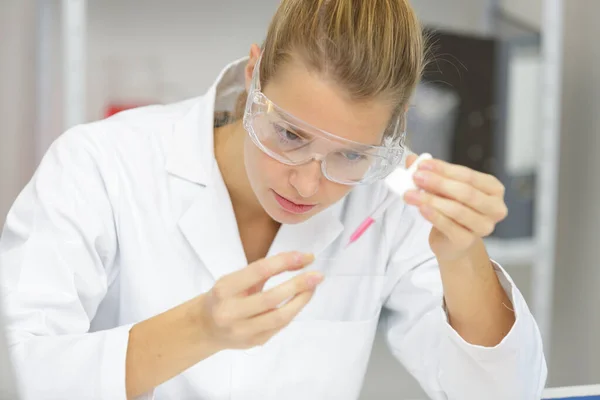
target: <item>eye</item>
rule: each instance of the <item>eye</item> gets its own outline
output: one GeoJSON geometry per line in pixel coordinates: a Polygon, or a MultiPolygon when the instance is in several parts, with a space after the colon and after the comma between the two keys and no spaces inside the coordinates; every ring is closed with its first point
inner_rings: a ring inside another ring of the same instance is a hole
{"type": "Polygon", "coordinates": [[[289,141],[299,141],[303,139],[298,135],[291,131],[279,125],[275,125],[275,129],[278,134],[282,140],[289,141]]]}
{"type": "Polygon", "coordinates": [[[286,129],[284,129],[284,133],[283,134],[287,140],[293,141],[296,140],[300,140],[301,138],[299,136],[292,132],[286,129]]]}
{"type": "Polygon", "coordinates": [[[353,152],[343,152],[342,155],[349,161],[350,161],[354,162],[359,161],[365,158],[365,156],[359,153],[353,152]]]}

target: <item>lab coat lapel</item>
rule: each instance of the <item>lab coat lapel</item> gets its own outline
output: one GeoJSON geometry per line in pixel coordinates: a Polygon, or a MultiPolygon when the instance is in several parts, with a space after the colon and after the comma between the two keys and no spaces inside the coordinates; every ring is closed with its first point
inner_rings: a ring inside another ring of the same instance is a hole
{"type": "Polygon", "coordinates": [[[340,220],[340,215],[343,209],[344,199],[337,203],[326,210],[299,224],[289,225],[282,225],[268,254],[273,255],[281,252],[292,251],[299,251],[308,253],[312,253],[316,256],[320,255],[323,251],[337,239],[344,228],[340,220]]]}
{"type": "MultiPolygon", "coordinates": [[[[269,251],[269,256],[288,251],[298,251],[307,253],[311,253],[318,257],[339,238],[344,227],[340,220],[340,213],[342,212],[344,201],[341,201],[326,210],[314,216],[308,220],[300,224],[290,225],[282,225],[269,251]]],[[[302,273],[303,269],[299,271],[290,271],[279,274],[269,279],[265,285],[264,290],[267,290],[280,284],[298,274],[302,273]]]]}
{"type": "MultiPolygon", "coordinates": [[[[232,206],[225,186],[218,183],[213,186],[202,188],[191,206],[178,222],[181,231],[216,280],[247,265],[247,261],[240,237],[232,206]]],[[[344,227],[338,218],[343,204],[340,203],[300,224],[281,226],[268,252],[268,256],[289,251],[299,251],[307,253],[312,253],[317,257],[339,237],[344,227]]]]}
{"type": "Polygon", "coordinates": [[[216,280],[246,265],[246,260],[239,236],[237,225],[227,190],[222,179],[214,154],[214,136],[213,123],[215,92],[214,85],[204,97],[200,99],[174,127],[172,134],[167,140],[166,167],[168,171],[179,182],[175,183],[182,194],[181,209],[178,226],[186,240],[211,274],[216,280]]]}
{"type": "Polygon", "coordinates": [[[200,189],[192,205],[183,215],[178,224],[180,229],[184,236],[215,280],[242,268],[247,265],[245,254],[241,242],[234,214],[231,208],[228,196],[224,196],[219,188],[211,185],[200,189]]]}

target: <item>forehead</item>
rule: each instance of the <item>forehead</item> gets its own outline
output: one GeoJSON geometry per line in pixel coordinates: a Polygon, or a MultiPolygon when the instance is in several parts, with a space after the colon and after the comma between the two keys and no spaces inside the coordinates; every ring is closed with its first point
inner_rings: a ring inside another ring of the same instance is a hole
{"type": "Polygon", "coordinates": [[[294,116],[312,126],[349,140],[370,145],[379,145],[383,137],[383,133],[389,124],[392,111],[392,106],[387,102],[377,99],[367,100],[358,102],[352,99],[345,90],[331,80],[322,75],[314,73],[298,62],[288,62],[279,67],[275,75],[263,89],[264,94],[278,106],[294,116]]]}

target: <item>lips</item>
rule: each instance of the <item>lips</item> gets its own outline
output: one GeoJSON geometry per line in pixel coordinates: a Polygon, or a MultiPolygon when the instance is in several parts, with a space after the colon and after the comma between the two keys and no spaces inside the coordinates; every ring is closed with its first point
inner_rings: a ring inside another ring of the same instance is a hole
{"type": "Polygon", "coordinates": [[[317,206],[315,205],[299,204],[292,201],[280,195],[275,192],[273,192],[276,200],[281,207],[286,211],[295,214],[304,214],[309,212],[317,206]]]}

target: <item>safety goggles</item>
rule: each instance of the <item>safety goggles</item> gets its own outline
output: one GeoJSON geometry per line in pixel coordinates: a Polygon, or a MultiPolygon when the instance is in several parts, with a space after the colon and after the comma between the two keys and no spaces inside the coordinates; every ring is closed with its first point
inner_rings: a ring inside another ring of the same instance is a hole
{"type": "Polygon", "coordinates": [[[255,145],[272,158],[284,164],[294,166],[306,164],[316,160],[320,162],[322,174],[327,179],[333,182],[346,185],[354,185],[370,183],[383,178],[393,171],[401,161],[403,156],[405,135],[402,116],[394,117],[384,135],[384,140],[381,146],[368,145],[348,140],[317,128],[295,117],[279,107],[267,98],[261,91],[260,76],[260,57],[254,69],[251,87],[248,94],[244,116],[244,126],[255,145]]]}

